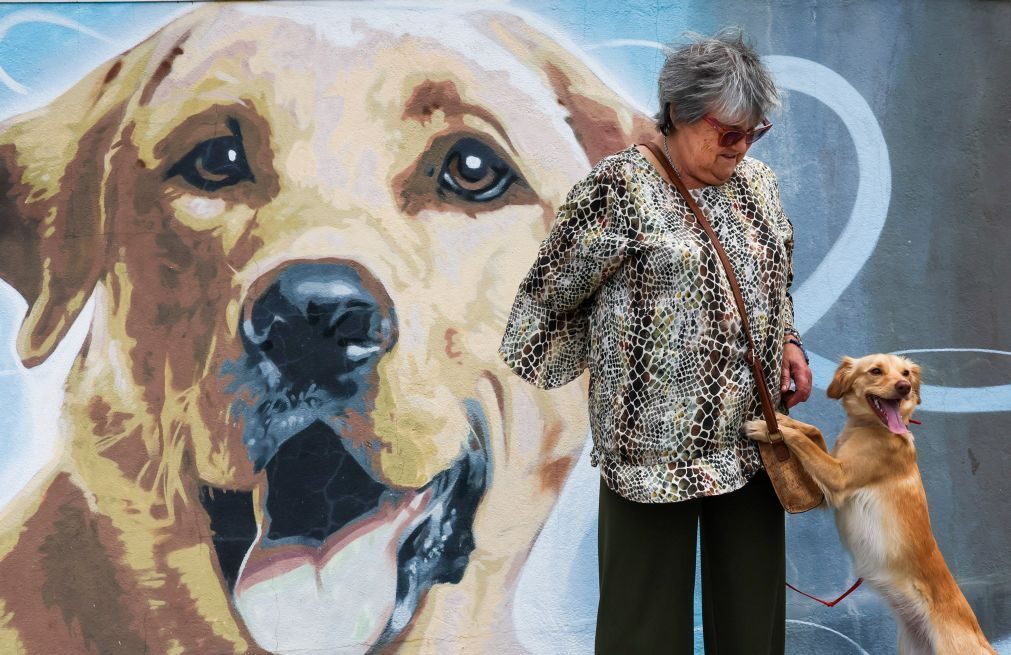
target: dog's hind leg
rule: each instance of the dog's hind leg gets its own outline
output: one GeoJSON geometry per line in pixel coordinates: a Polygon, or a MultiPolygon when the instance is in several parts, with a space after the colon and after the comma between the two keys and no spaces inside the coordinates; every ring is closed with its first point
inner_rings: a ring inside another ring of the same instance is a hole
{"type": "Polygon", "coordinates": [[[995,651],[989,644],[981,632],[971,628],[960,622],[950,621],[940,621],[933,627],[931,638],[933,645],[931,652],[935,655],[996,655],[995,651]]]}
{"type": "Polygon", "coordinates": [[[922,635],[911,629],[900,620],[897,623],[898,651],[899,655],[936,655],[928,640],[922,635]]]}
{"type": "Polygon", "coordinates": [[[929,611],[926,599],[915,591],[915,585],[905,585],[894,581],[886,587],[875,586],[890,605],[894,613],[897,629],[899,655],[939,655],[935,642],[936,631],[929,617],[929,611]]]}

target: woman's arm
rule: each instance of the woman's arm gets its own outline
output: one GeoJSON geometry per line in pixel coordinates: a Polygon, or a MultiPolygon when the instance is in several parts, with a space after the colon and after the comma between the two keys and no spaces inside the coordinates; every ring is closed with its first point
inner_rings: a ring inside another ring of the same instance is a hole
{"type": "Polygon", "coordinates": [[[623,262],[627,243],[625,236],[618,233],[616,214],[620,214],[625,203],[616,198],[616,186],[621,183],[620,177],[605,169],[596,171],[576,185],[570,192],[565,202],[559,209],[549,234],[540,246],[536,260],[521,285],[520,291],[541,307],[552,311],[563,312],[575,309],[594,293],[600,286],[623,262]]]}
{"type": "Polygon", "coordinates": [[[767,169],[771,182],[771,207],[775,213],[773,219],[780,228],[786,232],[784,242],[786,250],[787,273],[784,306],[784,348],[780,382],[781,400],[788,409],[808,399],[812,389],[812,376],[808,363],[806,353],[802,347],[790,342],[792,338],[801,343],[800,335],[794,325],[794,307],[790,289],[794,279],[793,257],[794,243],[792,223],[787,216],[780,201],[778,181],[771,169],[767,169]]]}
{"type": "Polygon", "coordinates": [[[535,261],[522,282],[513,305],[499,352],[510,368],[524,379],[541,388],[555,388],[577,377],[585,367],[589,332],[589,302],[595,292],[624,261],[628,242],[619,225],[629,206],[623,176],[610,167],[600,166],[575,186],[559,209],[548,236],[541,244],[535,261]]]}

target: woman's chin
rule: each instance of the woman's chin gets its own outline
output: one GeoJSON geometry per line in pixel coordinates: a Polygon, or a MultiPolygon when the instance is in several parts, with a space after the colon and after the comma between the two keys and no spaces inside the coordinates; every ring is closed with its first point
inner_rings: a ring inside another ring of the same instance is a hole
{"type": "Polygon", "coordinates": [[[713,186],[717,186],[721,185],[729,180],[733,173],[733,168],[726,171],[722,170],[713,171],[711,178],[713,178],[706,183],[713,186]]]}
{"type": "Polygon", "coordinates": [[[737,159],[729,160],[721,157],[721,158],[713,168],[711,172],[713,177],[716,181],[715,184],[722,184],[730,179],[734,172],[738,163],[737,159]]]}

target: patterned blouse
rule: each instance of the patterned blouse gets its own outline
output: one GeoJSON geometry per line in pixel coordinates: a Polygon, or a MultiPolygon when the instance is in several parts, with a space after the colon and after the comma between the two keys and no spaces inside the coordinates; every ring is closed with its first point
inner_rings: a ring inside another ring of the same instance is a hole
{"type": "MultiPolygon", "coordinates": [[[[505,362],[524,379],[545,390],[565,384],[589,367],[589,411],[593,440],[592,461],[613,491],[634,502],[673,502],[740,489],[762,466],[755,444],[738,434],[743,421],[761,415],[753,376],[744,357],[746,346],[733,296],[716,253],[682,197],[634,146],[603,159],[571,190],[516,297],[499,351],[505,362]]],[[[735,269],[774,402],[779,403],[779,381],[785,328],[792,327],[793,309],[788,290],[792,277],[793,229],[780,204],[777,181],[766,164],[745,157],[725,184],[691,191],[716,232],[735,269]]]]}

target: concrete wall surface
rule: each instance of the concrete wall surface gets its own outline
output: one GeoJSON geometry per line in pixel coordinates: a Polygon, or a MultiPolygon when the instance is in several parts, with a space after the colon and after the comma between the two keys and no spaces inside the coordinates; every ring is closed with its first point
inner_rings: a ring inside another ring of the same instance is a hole
{"type": "MultiPolygon", "coordinates": [[[[1011,654],[1011,429],[1011,121],[1011,3],[995,0],[764,0],[571,0],[495,2],[15,3],[0,6],[0,556],[0,653],[591,653],[596,605],[596,470],[589,466],[585,380],[542,392],[512,375],[495,354],[513,295],[566,192],[601,157],[649,136],[663,44],[732,24],[744,28],[784,91],[771,134],[750,152],[775,170],[796,233],[794,297],[797,323],[811,354],[816,390],[793,415],[821,427],[831,443],[843,424],[842,409],[824,393],[842,355],[904,353],[922,365],[924,386],[914,434],[935,539],[984,631],[1000,652],[1011,654]]],[[[863,587],[834,609],[788,596],[788,653],[895,654],[895,620],[877,593],[863,587]]],[[[788,517],[787,580],[813,594],[833,598],[853,582],[852,565],[827,510],[788,517]]]]}

